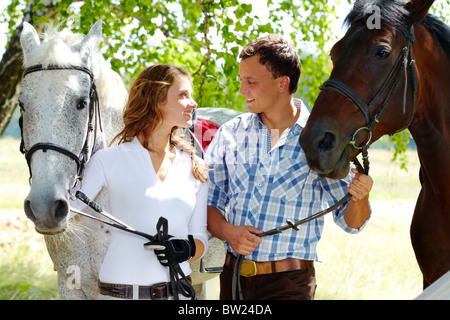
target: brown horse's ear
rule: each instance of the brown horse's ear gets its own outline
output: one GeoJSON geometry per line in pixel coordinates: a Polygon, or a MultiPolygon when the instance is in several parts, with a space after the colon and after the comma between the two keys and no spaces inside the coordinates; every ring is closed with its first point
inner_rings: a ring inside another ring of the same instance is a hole
{"type": "Polygon", "coordinates": [[[404,7],[410,12],[415,19],[420,20],[424,18],[428,13],[428,11],[434,2],[434,0],[411,0],[407,3],[406,3],[404,7]]]}

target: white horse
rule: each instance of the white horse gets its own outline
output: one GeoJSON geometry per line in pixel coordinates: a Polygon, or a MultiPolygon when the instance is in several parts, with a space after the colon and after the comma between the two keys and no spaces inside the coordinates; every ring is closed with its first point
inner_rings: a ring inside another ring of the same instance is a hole
{"type": "MultiPolygon", "coordinates": [[[[86,37],[67,31],[48,31],[44,36],[46,41],[41,42],[37,33],[30,24],[24,23],[21,40],[24,56],[25,75],[21,85],[22,92],[19,99],[23,120],[22,139],[30,171],[30,191],[24,202],[24,209],[27,217],[33,221],[37,232],[44,234],[47,249],[57,272],[59,293],[61,299],[96,299],[98,292],[98,272],[109,244],[110,227],[85,217],[69,213],[69,191],[77,181],[80,164],[76,159],[82,157],[87,161],[94,152],[107,146],[122,126],[122,113],[127,97],[127,90],[120,76],[112,70],[97,49],[102,35],[100,20],[91,29],[86,37]],[[98,116],[94,111],[90,122],[91,95],[94,81],[98,94],[102,126],[94,120],[98,116]],[[93,132],[88,136],[90,126],[93,132]]],[[[216,239],[209,242],[209,249],[205,257],[207,267],[223,265],[225,251],[222,243],[216,239]]],[[[200,272],[199,262],[192,265],[192,279],[198,293],[202,296],[201,283],[218,275],[200,272]]],[[[96,200],[105,210],[109,211],[106,190],[102,190],[96,200]]],[[[98,216],[93,210],[86,209],[91,215],[98,216]]]]}

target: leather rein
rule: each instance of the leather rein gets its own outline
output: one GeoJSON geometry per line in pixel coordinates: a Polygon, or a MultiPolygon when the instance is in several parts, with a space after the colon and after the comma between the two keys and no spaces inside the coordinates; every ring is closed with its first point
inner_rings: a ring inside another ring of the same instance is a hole
{"type": "MultiPolygon", "coordinates": [[[[352,139],[349,143],[352,147],[361,151],[363,159],[363,166],[356,157],[352,160],[360,173],[369,174],[369,164],[368,151],[372,136],[372,131],[380,119],[387,107],[392,94],[404,75],[405,81],[403,99],[403,114],[406,114],[406,96],[407,90],[408,68],[409,67],[412,79],[412,85],[413,103],[411,116],[406,126],[397,132],[404,131],[412,122],[415,114],[416,106],[417,83],[415,63],[412,48],[415,40],[413,27],[412,25],[410,31],[402,30],[407,39],[406,44],[403,48],[392,70],[386,80],[370,103],[366,104],[362,98],[352,89],[339,80],[333,79],[326,81],[321,85],[320,90],[328,88],[335,90],[352,100],[354,104],[358,107],[363,114],[366,120],[366,126],[357,129],[354,133],[352,139]],[[393,80],[392,85],[376,115],[372,118],[372,110],[375,104],[386,90],[388,86],[393,80]],[[368,139],[363,145],[357,146],[356,138],[360,131],[367,131],[368,135],[368,139]]],[[[324,210],[314,214],[304,219],[294,222],[287,220],[285,225],[269,230],[256,236],[263,237],[280,233],[289,229],[299,230],[298,226],[316,219],[338,208],[352,197],[348,192],[345,196],[332,206],[324,210]]],[[[232,282],[232,299],[236,301],[238,293],[240,301],[243,299],[242,291],[240,281],[240,273],[244,256],[238,255],[233,271],[232,282]]]]}

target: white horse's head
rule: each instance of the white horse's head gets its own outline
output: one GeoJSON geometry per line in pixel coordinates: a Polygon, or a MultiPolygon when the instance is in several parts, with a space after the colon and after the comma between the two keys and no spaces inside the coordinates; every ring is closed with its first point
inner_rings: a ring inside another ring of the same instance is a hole
{"type": "Polygon", "coordinates": [[[23,118],[23,145],[27,152],[26,156],[32,178],[30,192],[24,202],[25,213],[34,223],[37,231],[44,234],[55,234],[65,230],[69,209],[68,190],[75,184],[80,164],[76,158],[82,159],[90,155],[83,153],[87,139],[94,79],[89,70],[92,68],[93,56],[102,37],[101,20],[92,27],[86,38],[66,31],[48,33],[48,39],[41,44],[37,32],[30,24],[24,22],[21,40],[24,56],[25,71],[19,101],[23,118]]]}

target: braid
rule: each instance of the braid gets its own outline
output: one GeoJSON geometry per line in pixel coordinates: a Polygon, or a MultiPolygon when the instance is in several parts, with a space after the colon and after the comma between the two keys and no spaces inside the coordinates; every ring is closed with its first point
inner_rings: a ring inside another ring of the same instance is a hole
{"type": "Polygon", "coordinates": [[[195,179],[203,183],[208,180],[208,176],[207,169],[205,165],[198,156],[195,155],[195,150],[191,143],[189,143],[184,130],[176,127],[173,127],[170,139],[171,144],[177,147],[183,151],[188,153],[190,155],[192,163],[192,173],[195,179]]]}

